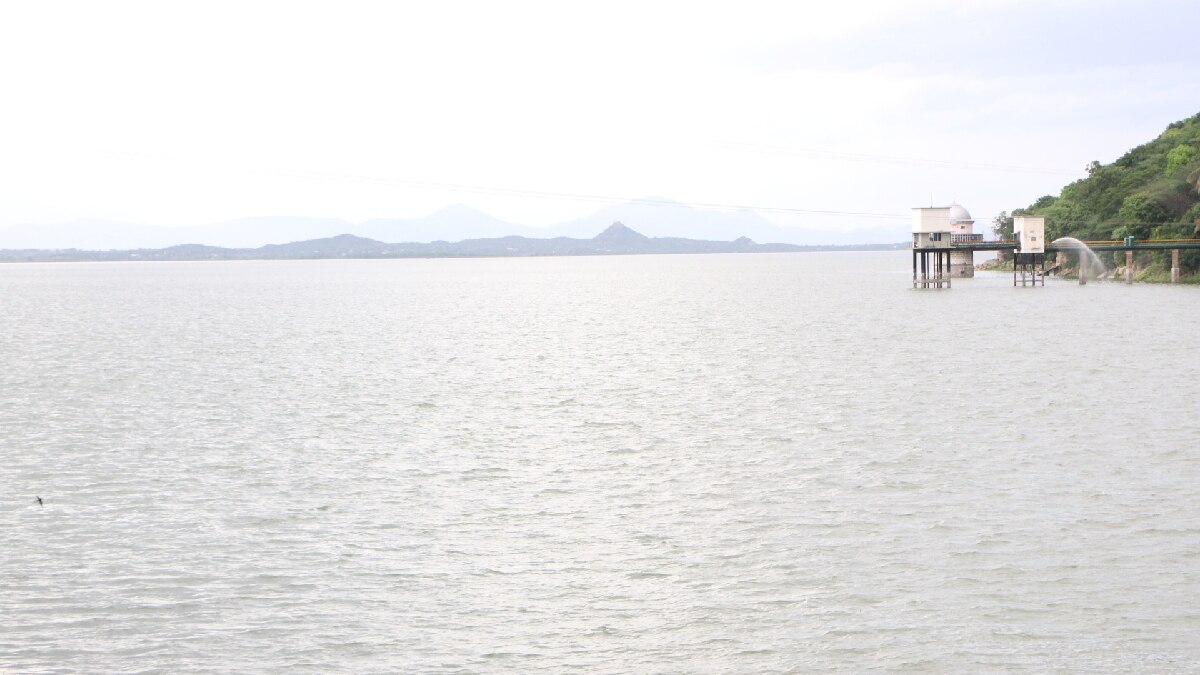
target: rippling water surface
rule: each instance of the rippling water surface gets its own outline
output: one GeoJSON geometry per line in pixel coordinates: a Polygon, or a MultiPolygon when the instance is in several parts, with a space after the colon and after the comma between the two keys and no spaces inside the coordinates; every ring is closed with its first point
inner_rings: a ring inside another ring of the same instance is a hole
{"type": "Polygon", "coordinates": [[[0,667],[23,672],[863,672],[1196,672],[1200,661],[1200,288],[1050,281],[1044,289],[1013,289],[1004,274],[962,281],[950,292],[912,292],[907,252],[528,259],[9,265],[0,269],[0,667]]]}

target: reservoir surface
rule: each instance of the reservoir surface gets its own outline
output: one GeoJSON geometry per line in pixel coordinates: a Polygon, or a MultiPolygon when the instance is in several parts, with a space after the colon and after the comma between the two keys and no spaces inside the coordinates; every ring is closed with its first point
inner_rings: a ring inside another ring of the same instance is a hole
{"type": "Polygon", "coordinates": [[[452,673],[674,672],[1197,672],[1200,659],[1200,287],[1047,281],[1045,288],[1015,288],[1003,273],[956,281],[950,291],[912,291],[910,252],[485,259],[3,265],[0,276],[0,670],[33,673],[415,672],[452,673]]]}

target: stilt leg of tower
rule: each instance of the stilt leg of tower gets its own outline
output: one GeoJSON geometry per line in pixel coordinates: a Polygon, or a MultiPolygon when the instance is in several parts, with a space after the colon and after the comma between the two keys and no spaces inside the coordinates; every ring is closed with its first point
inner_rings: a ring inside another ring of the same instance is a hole
{"type": "Polygon", "coordinates": [[[1014,286],[1044,286],[1046,267],[1045,253],[1025,253],[1015,252],[1013,257],[1014,267],[1014,286]]]}
{"type": "Polygon", "coordinates": [[[951,252],[947,249],[913,249],[913,289],[939,289],[951,287],[951,267],[952,263],[951,252]]]}

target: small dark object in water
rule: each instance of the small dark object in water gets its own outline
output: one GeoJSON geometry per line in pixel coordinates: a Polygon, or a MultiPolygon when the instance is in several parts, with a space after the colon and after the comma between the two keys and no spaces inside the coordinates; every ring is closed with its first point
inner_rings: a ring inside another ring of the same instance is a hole
{"type": "Polygon", "coordinates": [[[41,497],[37,495],[36,500],[37,498],[37,503],[41,506],[43,505],[43,501],[41,497]]]}

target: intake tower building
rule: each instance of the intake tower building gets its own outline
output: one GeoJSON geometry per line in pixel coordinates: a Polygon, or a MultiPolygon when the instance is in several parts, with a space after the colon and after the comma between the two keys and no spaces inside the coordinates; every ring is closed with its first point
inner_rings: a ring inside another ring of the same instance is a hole
{"type": "MultiPolygon", "coordinates": [[[[982,242],[983,235],[974,233],[974,221],[968,211],[962,206],[953,202],[949,207],[949,217],[951,232],[951,242],[957,243],[982,242]]],[[[950,273],[951,277],[974,277],[973,251],[968,250],[956,250],[951,254],[950,273]]]]}

